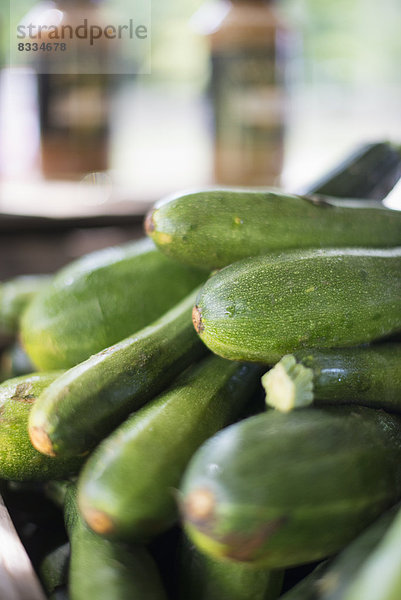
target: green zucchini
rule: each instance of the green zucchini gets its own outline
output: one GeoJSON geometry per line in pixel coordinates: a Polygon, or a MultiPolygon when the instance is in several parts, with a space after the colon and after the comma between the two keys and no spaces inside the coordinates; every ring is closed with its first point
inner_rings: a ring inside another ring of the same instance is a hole
{"type": "Polygon", "coordinates": [[[18,331],[20,318],[25,308],[32,299],[36,295],[47,286],[50,280],[50,276],[44,275],[23,275],[5,282],[0,283],[0,335],[15,335],[18,331]]]}
{"type": "Polygon", "coordinates": [[[401,330],[401,248],[387,250],[335,249],[296,251],[270,256],[250,258],[226,267],[208,280],[199,294],[193,313],[194,324],[204,343],[214,352],[228,359],[258,361],[274,364],[285,354],[306,348],[330,348],[362,344],[401,330]]]}
{"type": "Polygon", "coordinates": [[[261,378],[266,391],[266,402],[271,406],[285,412],[299,406],[330,404],[357,404],[397,412],[401,412],[401,344],[377,344],[365,347],[343,348],[329,350],[300,351],[293,355],[286,355],[269,371],[261,378]]]}
{"type": "MultiPolygon", "coordinates": [[[[369,214],[377,218],[384,213],[335,209],[324,203],[315,206],[306,200],[289,195],[279,195],[275,192],[234,188],[230,190],[209,190],[165,200],[150,213],[146,221],[146,230],[162,251],[188,264],[205,266],[210,269],[220,267],[253,254],[262,254],[273,249],[293,247],[361,245],[375,245],[376,228],[376,221],[372,222],[369,214]],[[375,233],[363,239],[354,236],[356,226],[354,218],[358,220],[362,216],[362,221],[357,227],[359,236],[364,228],[373,229],[375,233]],[[348,213],[352,221],[348,223],[348,213]]],[[[321,179],[308,187],[305,194],[317,194],[340,198],[360,198],[382,200],[391,190],[400,176],[401,155],[399,149],[388,143],[377,143],[364,146],[348,157],[321,179]]],[[[397,245],[400,243],[400,218],[394,213],[384,214],[384,221],[393,217],[398,223],[397,245]]],[[[378,245],[388,245],[386,224],[382,221],[384,241],[378,245]]]]}
{"type": "Polygon", "coordinates": [[[165,254],[185,264],[212,269],[220,268],[246,257],[262,255],[283,250],[333,247],[385,247],[401,245],[401,212],[384,208],[381,203],[364,203],[358,200],[350,206],[328,199],[296,196],[277,191],[228,190],[220,189],[199,192],[177,197],[156,207],[146,220],[146,229],[148,234],[165,254]]]}
{"type": "Polygon", "coordinates": [[[208,440],[194,455],[185,474],[181,487],[181,506],[187,532],[201,550],[214,556],[251,563],[272,569],[293,566],[321,559],[339,551],[386,509],[401,497],[401,417],[365,407],[336,407],[321,409],[302,409],[285,414],[273,410],[244,420],[227,428],[208,440]]]}
{"type": "Polygon", "coordinates": [[[91,357],[62,375],[42,393],[30,416],[29,431],[32,443],[40,451],[51,456],[58,455],[62,456],[79,455],[90,450],[130,414],[161,391],[173,378],[204,353],[205,349],[194,332],[191,322],[191,310],[195,297],[194,292],[156,322],[137,333],[91,357]]]}
{"type": "Polygon", "coordinates": [[[315,193],[342,198],[346,197],[364,198],[380,200],[384,199],[397,182],[401,175],[401,156],[400,149],[390,143],[381,142],[363,145],[341,162],[338,166],[308,188],[307,193],[315,193]]]}
{"type": "Polygon", "coordinates": [[[87,528],[79,514],[77,507],[75,489],[71,488],[67,494],[65,506],[65,519],[71,546],[71,555],[69,571],[69,586],[70,600],[87,600],[91,598],[98,600],[167,600],[155,563],[146,549],[141,546],[127,546],[118,542],[107,540],[96,534],[87,528]]]}
{"type": "Polygon", "coordinates": [[[29,305],[22,318],[21,335],[24,346],[33,363],[41,370],[69,368],[143,328],[173,307],[204,279],[204,275],[172,262],[157,251],[151,241],[146,239],[121,246],[108,248],[85,256],[63,268],[46,288],[29,305]]]}
{"type": "Polygon", "coordinates": [[[275,600],[279,597],[283,580],[283,570],[270,571],[265,568],[256,568],[243,563],[228,561],[217,560],[198,551],[198,549],[185,538],[182,545],[180,561],[181,563],[179,593],[179,600],[275,600]]]}
{"type": "Polygon", "coordinates": [[[46,481],[52,479],[64,478],[77,472],[83,459],[52,459],[43,455],[33,448],[30,442],[27,429],[29,415],[38,396],[59,376],[60,372],[37,373],[8,380],[0,385],[0,479],[19,481],[46,481]]]}
{"type": "Polygon", "coordinates": [[[177,488],[186,466],[195,450],[210,436],[239,417],[244,407],[255,391],[260,373],[259,367],[228,361],[213,355],[189,369],[176,380],[170,388],[129,418],[95,449],[79,479],[78,494],[80,509],[89,526],[98,533],[122,539],[147,539],[165,530],[175,522],[177,513],[173,489],[177,488]]]}

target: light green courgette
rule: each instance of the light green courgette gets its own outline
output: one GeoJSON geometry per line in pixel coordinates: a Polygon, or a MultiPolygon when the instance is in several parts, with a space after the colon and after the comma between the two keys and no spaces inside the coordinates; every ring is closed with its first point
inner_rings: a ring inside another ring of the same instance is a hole
{"type": "Polygon", "coordinates": [[[22,342],[31,360],[40,370],[67,369],[85,360],[96,353],[135,333],[151,323],[173,307],[203,281],[205,275],[193,269],[189,269],[168,259],[158,251],[150,240],[145,239],[120,246],[112,247],[86,255],[60,270],[45,289],[30,303],[22,318],[21,327],[22,342]]]}
{"type": "Polygon", "coordinates": [[[39,395],[59,376],[61,372],[52,372],[50,373],[36,373],[7,380],[0,385],[0,478],[15,481],[43,481],[64,478],[77,473],[83,461],[79,458],[53,460],[36,451],[30,442],[27,428],[29,415],[39,395]]]}
{"type": "Polygon", "coordinates": [[[191,321],[191,309],[196,295],[191,295],[153,324],[113,346],[104,350],[68,371],[58,378],[41,395],[30,416],[29,431],[32,443],[40,451],[51,456],[57,455],[62,456],[80,455],[90,450],[125,419],[128,415],[154,397],[176,376],[190,364],[205,353],[205,349],[194,332],[191,321]]]}
{"type": "Polygon", "coordinates": [[[199,293],[193,315],[194,325],[206,345],[214,352],[226,358],[237,360],[251,360],[274,364],[284,355],[300,350],[315,348],[321,349],[353,346],[371,341],[401,330],[401,248],[390,250],[336,249],[297,251],[247,259],[224,268],[209,279],[199,293]]]}
{"type": "Polygon", "coordinates": [[[294,196],[277,191],[262,191],[234,189],[208,190],[176,197],[159,205],[148,215],[146,222],[146,232],[165,254],[185,264],[212,269],[220,268],[247,257],[265,255],[274,252],[295,249],[362,246],[375,248],[401,245],[401,212],[384,208],[382,204],[357,201],[348,206],[330,199],[294,196]]]}
{"type": "Polygon", "coordinates": [[[79,479],[79,502],[82,513],[90,527],[98,533],[122,539],[147,539],[167,529],[177,519],[177,509],[174,495],[186,466],[196,449],[209,437],[241,415],[256,389],[261,369],[253,364],[245,364],[210,356],[190,368],[177,379],[170,388],[129,418],[98,446],[88,461],[79,479]]]}

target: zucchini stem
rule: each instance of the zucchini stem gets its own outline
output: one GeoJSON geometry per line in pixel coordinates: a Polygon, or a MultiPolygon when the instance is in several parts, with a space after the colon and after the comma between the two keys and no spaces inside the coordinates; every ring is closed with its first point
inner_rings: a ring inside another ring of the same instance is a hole
{"type": "Polygon", "coordinates": [[[266,393],[266,404],[271,407],[275,408],[282,412],[288,412],[295,408],[309,406],[313,401],[313,370],[298,363],[293,355],[285,355],[273,368],[263,375],[262,380],[262,384],[266,393]]]}

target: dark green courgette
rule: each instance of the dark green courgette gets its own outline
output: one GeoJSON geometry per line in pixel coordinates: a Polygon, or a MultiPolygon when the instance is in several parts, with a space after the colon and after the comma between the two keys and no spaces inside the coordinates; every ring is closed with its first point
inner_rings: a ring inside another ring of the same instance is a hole
{"type": "Polygon", "coordinates": [[[314,193],[333,196],[340,198],[364,198],[380,200],[384,199],[397,182],[401,175],[401,154],[400,149],[389,143],[382,142],[368,144],[359,148],[325,176],[308,187],[306,193],[314,193]]]}
{"type": "Polygon", "coordinates": [[[401,245],[401,212],[384,208],[381,203],[371,204],[357,200],[352,207],[329,199],[295,196],[276,191],[228,190],[220,189],[194,193],[178,197],[156,207],[148,217],[146,223],[147,233],[165,254],[185,264],[212,269],[220,268],[247,257],[263,255],[273,252],[295,249],[366,246],[371,247],[385,247],[401,245]]]}
{"type": "Polygon", "coordinates": [[[271,406],[285,412],[299,406],[306,406],[313,403],[317,405],[328,404],[355,404],[386,409],[390,411],[401,412],[401,344],[377,344],[365,347],[345,348],[324,351],[318,350],[300,351],[293,355],[286,355],[269,371],[263,376],[262,381],[266,391],[266,402],[271,406]]]}
{"type": "Polygon", "coordinates": [[[80,476],[78,488],[79,503],[83,515],[90,527],[98,533],[125,539],[147,539],[170,527],[178,515],[173,491],[178,487],[183,472],[195,450],[209,437],[239,417],[255,391],[260,373],[260,367],[225,360],[211,355],[181,375],[170,388],[129,418],[97,447],[80,476]]]}
{"type": "Polygon", "coordinates": [[[108,248],[85,256],[63,268],[46,288],[29,305],[22,318],[21,333],[23,344],[30,358],[40,370],[69,368],[143,328],[173,307],[204,279],[204,275],[169,260],[156,249],[151,241],[146,239],[121,246],[108,248]]]}
{"type": "Polygon", "coordinates": [[[212,555],[265,566],[271,569],[297,565],[321,559],[339,551],[386,509],[401,497],[401,417],[363,407],[337,407],[321,409],[302,409],[286,414],[272,411],[247,419],[227,428],[207,441],[192,458],[181,486],[181,506],[187,532],[201,550],[212,555]]]}
{"type": "Polygon", "coordinates": [[[206,345],[214,352],[228,359],[258,361],[273,364],[286,354],[306,348],[330,348],[356,345],[368,342],[401,330],[401,248],[391,250],[337,249],[294,251],[277,255],[246,259],[223,269],[209,279],[199,293],[193,315],[194,325],[206,345]]]}
{"type": "Polygon", "coordinates": [[[182,544],[179,594],[179,600],[276,600],[279,596],[282,587],[283,577],[283,571],[271,571],[264,568],[256,568],[243,563],[228,561],[217,560],[202,553],[186,538],[182,544]]]}
{"type": "Polygon", "coordinates": [[[136,334],[97,354],[63,374],[41,395],[30,416],[29,431],[32,442],[37,449],[45,454],[65,456],[82,454],[91,449],[127,417],[133,411],[140,407],[162,390],[171,380],[206,351],[193,330],[191,322],[191,307],[196,295],[192,294],[157,321],[136,334]]]}
{"type": "Polygon", "coordinates": [[[87,528],[79,515],[76,502],[75,489],[71,488],[67,494],[65,506],[65,519],[71,546],[71,555],[69,571],[69,586],[70,600],[167,600],[155,563],[146,549],[141,546],[129,546],[102,538],[87,528]]]}
{"type": "Polygon", "coordinates": [[[27,429],[29,415],[39,395],[59,376],[60,372],[37,373],[8,380],[0,385],[0,478],[17,481],[46,481],[52,479],[64,478],[77,473],[82,463],[82,459],[50,459],[34,449],[30,442],[27,429]]]}

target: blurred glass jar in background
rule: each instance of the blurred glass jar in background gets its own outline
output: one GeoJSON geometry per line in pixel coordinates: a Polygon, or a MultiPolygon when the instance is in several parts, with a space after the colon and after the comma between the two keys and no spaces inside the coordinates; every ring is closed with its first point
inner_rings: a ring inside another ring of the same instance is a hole
{"type": "Polygon", "coordinates": [[[44,176],[48,178],[74,178],[78,175],[106,170],[109,164],[108,89],[105,75],[58,75],[40,74],[38,80],[41,136],[41,165],[44,176]]]}
{"type": "Polygon", "coordinates": [[[105,25],[100,6],[102,0],[54,0],[49,8],[48,3],[40,3],[31,11],[28,20],[36,19],[39,23],[65,29],[66,33],[62,39],[52,39],[43,32],[38,43],[43,44],[59,42],[59,47],[51,52],[37,52],[32,61],[32,66],[37,72],[41,141],[41,165],[43,175],[47,178],[74,179],[87,173],[107,170],[109,162],[109,120],[110,86],[111,78],[102,67],[102,62],[107,60],[107,54],[110,50],[110,45],[98,39],[93,46],[87,39],[69,39],[69,27],[75,30],[85,22],[101,26],[105,25]],[[61,50],[61,42],[67,46],[67,52],[61,50]]]}
{"type": "Polygon", "coordinates": [[[255,185],[278,184],[283,162],[285,115],[285,96],[284,75],[286,58],[290,41],[289,31],[276,11],[273,0],[219,0],[214,9],[215,18],[208,18],[209,39],[211,54],[211,90],[214,110],[215,130],[215,152],[214,161],[215,179],[218,183],[236,185],[255,185]]]}

